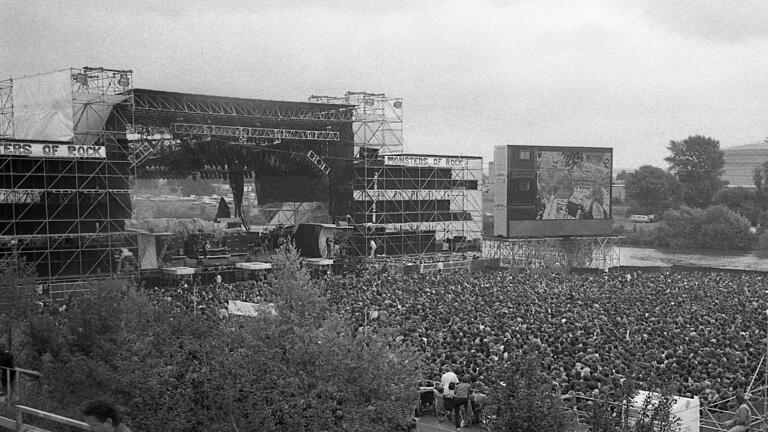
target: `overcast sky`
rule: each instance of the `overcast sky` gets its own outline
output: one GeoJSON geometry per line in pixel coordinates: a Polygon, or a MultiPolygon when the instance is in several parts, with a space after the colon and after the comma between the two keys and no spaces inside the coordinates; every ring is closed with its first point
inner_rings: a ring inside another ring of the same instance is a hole
{"type": "Polygon", "coordinates": [[[495,145],[561,145],[614,147],[615,167],[626,168],[647,164],[664,167],[668,142],[699,133],[719,140],[723,148],[762,140],[768,135],[768,1],[649,0],[421,1],[226,1],[164,0],[38,1],[0,0],[0,77],[5,78],[76,66],[98,66],[133,69],[135,87],[206,94],[302,101],[313,94],[342,96],[347,90],[375,92],[403,98],[405,146],[408,152],[479,155],[490,161],[495,145]]]}

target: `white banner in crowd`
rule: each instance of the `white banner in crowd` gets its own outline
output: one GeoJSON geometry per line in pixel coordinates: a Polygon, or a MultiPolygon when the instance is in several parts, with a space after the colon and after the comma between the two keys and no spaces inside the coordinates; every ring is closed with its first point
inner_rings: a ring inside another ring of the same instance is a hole
{"type": "Polygon", "coordinates": [[[55,144],[45,143],[11,142],[2,142],[0,145],[0,156],[21,156],[36,157],[59,158],[79,158],[102,159],[106,158],[106,146],[90,146],[76,145],[69,143],[55,144]]]}
{"type": "Polygon", "coordinates": [[[228,303],[228,313],[235,315],[256,317],[261,316],[276,316],[277,312],[274,303],[256,303],[239,301],[229,300],[228,303]]]}

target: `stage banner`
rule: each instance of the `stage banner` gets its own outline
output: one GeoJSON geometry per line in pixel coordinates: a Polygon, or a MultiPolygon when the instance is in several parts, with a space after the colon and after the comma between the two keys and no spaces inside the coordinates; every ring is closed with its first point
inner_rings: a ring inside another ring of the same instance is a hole
{"type": "Polygon", "coordinates": [[[69,69],[61,71],[14,79],[12,89],[13,107],[14,137],[20,139],[54,141],[71,141],[74,135],[73,112],[73,103],[71,83],[71,73],[69,69]]]}
{"type": "Polygon", "coordinates": [[[398,154],[400,155],[385,155],[385,165],[390,165],[414,167],[449,168],[469,168],[469,164],[470,158],[444,156],[412,155],[398,154]]]}
{"type": "Polygon", "coordinates": [[[106,146],[88,146],[69,144],[33,143],[13,141],[7,142],[0,142],[0,156],[21,156],[51,158],[75,158],[102,159],[106,158],[106,146]]]}

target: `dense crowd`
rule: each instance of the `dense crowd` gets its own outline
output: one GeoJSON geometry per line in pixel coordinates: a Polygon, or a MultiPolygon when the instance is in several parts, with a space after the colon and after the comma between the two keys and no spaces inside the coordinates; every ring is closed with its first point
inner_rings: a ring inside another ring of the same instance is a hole
{"type": "Polygon", "coordinates": [[[152,288],[151,292],[156,295],[163,301],[170,305],[173,310],[185,310],[211,317],[221,317],[228,308],[228,300],[233,300],[256,303],[273,302],[272,288],[268,281],[258,281],[252,280],[233,283],[212,283],[208,284],[196,283],[192,278],[182,280],[177,287],[152,288]]]}
{"type": "MultiPolygon", "coordinates": [[[[320,282],[333,308],[350,316],[356,328],[386,326],[396,328],[402,341],[417,347],[425,354],[425,378],[438,381],[446,367],[487,383],[493,383],[496,369],[516,355],[541,356],[543,369],[559,392],[617,397],[628,384],[647,389],[661,384],[679,395],[700,395],[703,403],[710,404],[732,396],[736,388],[746,389],[766,349],[766,328],[768,324],[765,278],[757,274],[703,271],[674,273],[620,272],[601,274],[569,274],[534,272],[461,272],[426,275],[414,275],[369,273],[361,277],[329,278],[320,282]]],[[[226,306],[227,300],[271,301],[269,282],[248,282],[214,284],[191,290],[189,286],[163,290],[164,299],[186,309],[194,308],[212,315],[226,306]]]]}
{"type": "Polygon", "coordinates": [[[351,315],[358,326],[368,323],[398,327],[402,340],[421,348],[427,360],[426,377],[438,380],[444,365],[491,383],[495,368],[516,354],[541,355],[543,368],[559,391],[595,395],[619,396],[622,388],[633,383],[645,388],[663,384],[679,395],[700,395],[705,404],[731,397],[735,388],[746,389],[766,348],[766,290],[764,277],[758,275],[721,272],[670,273],[622,272],[605,274],[483,273],[462,272],[440,275],[372,275],[362,278],[327,281],[326,287],[331,304],[351,315]]]}

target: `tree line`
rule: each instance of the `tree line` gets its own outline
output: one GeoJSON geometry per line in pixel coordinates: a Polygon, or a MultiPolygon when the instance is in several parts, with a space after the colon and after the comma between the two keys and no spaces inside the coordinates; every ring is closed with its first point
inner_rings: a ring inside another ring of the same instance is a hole
{"type": "Polygon", "coordinates": [[[667,148],[670,154],[665,159],[668,165],[667,170],[647,164],[630,173],[620,172],[616,180],[624,180],[628,205],[627,214],[654,214],[665,221],[662,225],[652,230],[634,232],[627,236],[630,242],[656,246],[685,248],[690,247],[748,250],[764,242],[768,247],[768,238],[761,239],[768,217],[768,160],[753,171],[754,189],[742,187],[729,188],[722,178],[725,162],[719,141],[709,137],[694,135],[680,141],[671,141],[667,148]]]}

